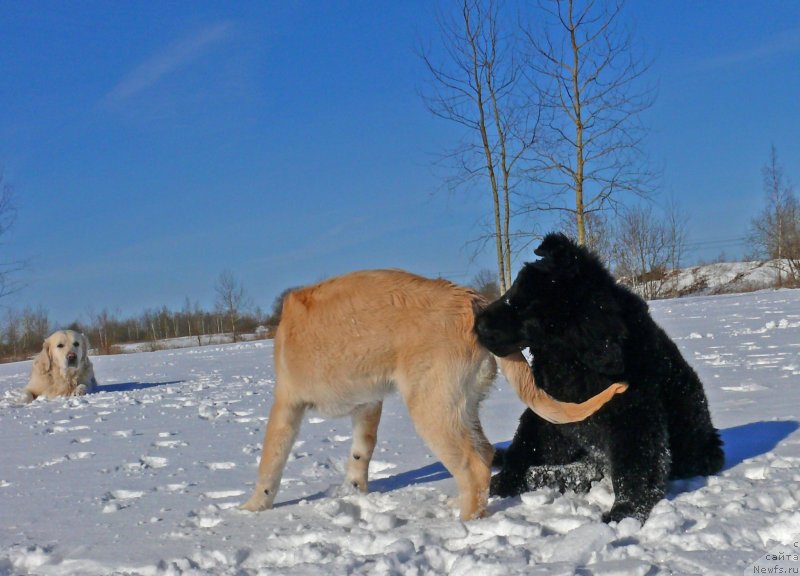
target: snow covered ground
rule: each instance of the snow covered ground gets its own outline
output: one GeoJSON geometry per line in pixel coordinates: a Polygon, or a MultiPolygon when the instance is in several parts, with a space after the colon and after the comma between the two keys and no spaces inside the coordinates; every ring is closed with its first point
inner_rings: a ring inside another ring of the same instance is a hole
{"type": "MultiPolygon", "coordinates": [[[[510,499],[492,499],[487,519],[461,523],[448,500],[457,493],[453,480],[417,437],[397,396],[386,403],[371,475],[371,494],[337,494],[350,441],[350,420],[323,420],[308,413],[287,467],[275,509],[254,515],[236,510],[252,487],[274,379],[271,341],[93,358],[100,391],[87,397],[15,405],[8,398],[26,383],[30,361],[0,367],[0,534],[0,575],[71,575],[286,574],[516,574],[754,574],[754,568],[783,566],[786,574],[799,572],[800,522],[800,290],[666,300],[653,303],[652,311],[705,381],[713,416],[726,442],[726,468],[719,476],[675,483],[643,527],[633,520],[605,526],[599,519],[614,497],[607,481],[596,483],[588,496],[541,490],[510,499]]],[[[482,420],[492,442],[509,442],[522,407],[505,381],[500,378],[482,410],[482,420]]]]}
{"type": "Polygon", "coordinates": [[[790,285],[792,262],[785,260],[725,262],[684,268],[672,273],[661,283],[653,283],[650,293],[666,296],[732,294],[790,285]]]}

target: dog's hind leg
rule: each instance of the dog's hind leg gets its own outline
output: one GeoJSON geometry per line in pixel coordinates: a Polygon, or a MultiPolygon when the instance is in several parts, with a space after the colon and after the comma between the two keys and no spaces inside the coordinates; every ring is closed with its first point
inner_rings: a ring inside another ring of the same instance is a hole
{"type": "Polygon", "coordinates": [[[480,404],[488,392],[497,375],[497,364],[493,355],[487,354],[486,358],[480,363],[474,385],[468,388],[470,396],[467,400],[467,420],[471,425],[475,445],[485,463],[491,467],[495,457],[495,448],[487,438],[480,423],[479,414],[480,404]]]}
{"type": "Polygon", "coordinates": [[[431,374],[430,377],[420,378],[419,389],[424,391],[421,395],[414,394],[413,389],[398,381],[398,387],[403,396],[417,431],[455,479],[459,488],[460,518],[464,521],[485,516],[491,470],[491,446],[485,438],[478,422],[469,422],[470,416],[477,415],[477,406],[471,406],[471,402],[478,402],[479,398],[459,383],[457,377],[449,378],[440,374],[431,374]]]}
{"type": "Polygon", "coordinates": [[[280,383],[276,388],[274,403],[270,412],[264,439],[256,484],[253,493],[247,501],[239,507],[243,510],[259,511],[271,508],[279,487],[282,473],[300,427],[301,421],[306,408],[305,404],[295,402],[285,394],[281,393],[280,383]]]}
{"type": "Polygon", "coordinates": [[[345,482],[356,488],[363,493],[368,492],[368,469],[377,440],[377,433],[382,411],[382,401],[360,405],[351,413],[353,428],[353,441],[346,469],[345,482]]]}

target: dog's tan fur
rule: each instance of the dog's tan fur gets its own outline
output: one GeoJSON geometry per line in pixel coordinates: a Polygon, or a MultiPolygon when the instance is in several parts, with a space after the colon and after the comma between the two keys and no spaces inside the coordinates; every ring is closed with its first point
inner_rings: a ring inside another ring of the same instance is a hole
{"type": "Polygon", "coordinates": [[[54,333],[44,340],[42,350],[34,359],[28,384],[23,390],[22,402],[30,402],[41,395],[50,398],[62,396],[82,395],[91,392],[96,383],[92,364],[88,357],[89,341],[83,334],[70,330],[62,330],[54,333]],[[75,353],[75,358],[71,365],[67,358],[70,353],[75,353]]]}
{"type": "MultiPolygon", "coordinates": [[[[485,515],[493,448],[482,431],[478,415],[479,404],[497,373],[496,359],[479,345],[473,331],[475,312],[487,303],[475,292],[443,280],[431,280],[393,269],[350,273],[291,293],[286,297],[274,345],[276,384],[254,492],[242,509],[256,511],[270,508],[278,490],[282,473],[305,411],[309,407],[331,416],[351,415],[353,425],[353,441],[346,469],[346,483],[366,493],[368,467],[375,446],[384,395],[396,389],[404,400],[417,431],[455,478],[460,492],[460,513],[462,520],[485,515]]],[[[559,404],[536,387],[525,359],[521,356],[499,360],[501,368],[524,402],[539,414],[555,422],[582,421],[626,386],[620,383],[582,404],[559,404]]]]}

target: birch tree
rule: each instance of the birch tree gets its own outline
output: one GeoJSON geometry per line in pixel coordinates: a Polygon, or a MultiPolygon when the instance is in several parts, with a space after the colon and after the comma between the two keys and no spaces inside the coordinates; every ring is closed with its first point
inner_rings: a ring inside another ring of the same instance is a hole
{"type": "Polygon", "coordinates": [[[530,206],[532,210],[559,211],[574,219],[578,242],[583,245],[587,243],[587,216],[619,203],[619,195],[626,192],[645,195],[650,191],[652,176],[645,166],[642,144],[645,132],[640,116],[652,105],[654,92],[641,84],[649,65],[635,49],[631,33],[623,26],[623,0],[556,0],[541,3],[538,17],[526,33],[531,53],[529,73],[536,87],[543,116],[536,159],[531,174],[546,191],[530,206]]]}
{"type": "Polygon", "coordinates": [[[455,160],[458,174],[452,182],[457,186],[477,182],[491,200],[493,221],[490,237],[494,240],[499,284],[502,292],[510,286],[512,253],[511,233],[511,194],[519,180],[521,164],[533,142],[537,118],[531,107],[522,83],[524,79],[522,62],[518,58],[516,45],[518,30],[501,19],[498,3],[493,0],[464,0],[458,4],[458,15],[453,18],[440,17],[442,49],[441,62],[427,51],[422,57],[432,81],[429,93],[422,95],[428,108],[436,116],[462,126],[465,130],[462,144],[449,152],[449,158],[455,160]]]}

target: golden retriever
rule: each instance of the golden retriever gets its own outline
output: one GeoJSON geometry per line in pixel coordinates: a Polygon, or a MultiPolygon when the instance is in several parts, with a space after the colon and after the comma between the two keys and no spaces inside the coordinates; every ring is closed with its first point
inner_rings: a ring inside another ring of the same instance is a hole
{"type": "MultiPolygon", "coordinates": [[[[394,389],[400,392],[418,433],[455,478],[459,491],[461,520],[485,516],[494,449],[483,433],[478,415],[479,404],[497,373],[496,359],[479,344],[473,330],[475,314],[487,304],[477,293],[444,280],[432,280],[397,270],[359,271],[291,292],[285,300],[274,343],[276,382],[273,402],[266,429],[256,483],[251,497],[240,508],[255,512],[272,507],[284,468],[306,410],[310,408],[330,416],[352,416],[353,438],[344,483],[366,493],[368,467],[375,447],[384,396],[394,389]]],[[[501,369],[526,404],[549,421],[570,422],[585,419],[626,386],[619,383],[581,404],[559,404],[535,386],[528,366],[521,354],[499,359],[501,369]]]]}
{"type": "Polygon", "coordinates": [[[83,334],[70,330],[62,330],[54,333],[44,340],[42,350],[34,359],[29,381],[23,392],[22,401],[28,403],[40,396],[44,396],[50,399],[61,396],[83,395],[91,391],[96,385],[92,364],[88,357],[89,341],[83,334]]]}

